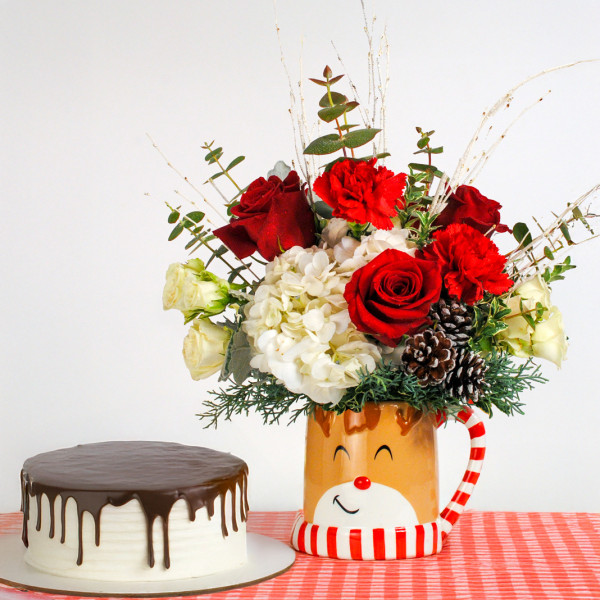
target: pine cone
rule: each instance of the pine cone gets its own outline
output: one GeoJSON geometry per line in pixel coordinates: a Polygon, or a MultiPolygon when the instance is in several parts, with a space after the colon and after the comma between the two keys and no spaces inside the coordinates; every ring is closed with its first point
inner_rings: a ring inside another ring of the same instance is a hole
{"type": "Polygon", "coordinates": [[[444,384],[445,389],[454,397],[459,400],[477,402],[482,391],[487,386],[484,377],[488,367],[483,359],[476,353],[464,348],[459,350],[456,358],[454,370],[448,373],[444,384]]]}
{"type": "Polygon", "coordinates": [[[408,339],[402,358],[406,371],[410,374],[414,374],[422,386],[437,385],[443,382],[448,372],[454,368],[455,364],[456,351],[451,340],[441,331],[435,331],[428,329],[408,339]]]}
{"type": "Polygon", "coordinates": [[[444,300],[442,297],[437,304],[432,305],[429,316],[436,324],[436,329],[442,331],[448,338],[452,340],[455,346],[463,346],[467,344],[472,334],[473,328],[473,312],[471,307],[464,303],[454,300],[444,300]]]}

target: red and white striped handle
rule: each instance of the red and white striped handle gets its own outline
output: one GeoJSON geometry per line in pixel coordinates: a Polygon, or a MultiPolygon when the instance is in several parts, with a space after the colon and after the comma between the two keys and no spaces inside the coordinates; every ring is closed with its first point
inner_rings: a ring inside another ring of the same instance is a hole
{"type": "MultiPolygon", "coordinates": [[[[437,520],[440,529],[443,542],[460,516],[463,512],[477,482],[482,468],[483,459],[485,455],[485,428],[483,422],[471,408],[465,408],[455,416],[455,420],[465,425],[469,433],[470,439],[470,456],[466,471],[455,493],[450,501],[440,514],[437,520]]],[[[445,421],[445,415],[438,415],[438,427],[445,421]]]]}

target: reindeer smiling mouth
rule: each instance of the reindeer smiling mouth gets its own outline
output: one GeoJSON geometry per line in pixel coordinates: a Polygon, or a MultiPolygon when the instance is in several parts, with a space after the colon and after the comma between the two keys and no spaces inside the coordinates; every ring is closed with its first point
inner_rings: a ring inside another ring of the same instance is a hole
{"type": "Polygon", "coordinates": [[[345,507],[343,505],[339,500],[339,494],[335,496],[333,500],[333,504],[337,504],[342,510],[349,514],[354,514],[358,513],[360,509],[350,510],[349,510],[345,507]]]}

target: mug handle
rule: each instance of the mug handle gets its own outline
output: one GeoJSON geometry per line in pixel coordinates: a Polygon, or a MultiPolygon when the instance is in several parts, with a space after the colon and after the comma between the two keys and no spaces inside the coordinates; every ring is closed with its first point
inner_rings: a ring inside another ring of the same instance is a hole
{"type": "MultiPolygon", "coordinates": [[[[478,481],[482,466],[486,448],[485,443],[485,430],[484,423],[470,407],[463,409],[455,416],[455,420],[465,425],[469,433],[470,439],[470,456],[466,471],[455,493],[450,501],[440,514],[437,520],[438,526],[441,531],[442,544],[465,509],[465,506],[471,495],[475,485],[478,481]]],[[[439,412],[436,417],[437,427],[441,426],[447,419],[447,414],[439,412]]]]}

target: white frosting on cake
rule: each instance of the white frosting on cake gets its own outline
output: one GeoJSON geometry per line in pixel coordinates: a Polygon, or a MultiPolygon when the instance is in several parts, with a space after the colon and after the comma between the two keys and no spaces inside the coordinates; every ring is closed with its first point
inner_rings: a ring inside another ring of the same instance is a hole
{"type": "Polygon", "coordinates": [[[119,507],[105,505],[100,512],[100,544],[96,547],[94,519],[90,513],[83,512],[82,538],[83,562],[77,566],[78,546],[78,514],[76,501],[72,498],[67,499],[65,510],[65,541],[61,544],[61,498],[56,499],[54,509],[54,521],[57,525],[54,536],[50,537],[50,508],[48,496],[41,494],[41,530],[35,530],[38,517],[37,500],[30,495],[29,519],[27,525],[29,545],[25,555],[26,562],[38,569],[56,575],[84,579],[114,581],[163,581],[196,577],[234,568],[246,562],[246,524],[240,517],[240,507],[236,506],[237,520],[237,533],[234,529],[231,517],[233,513],[232,494],[228,491],[225,495],[225,509],[222,513],[221,496],[215,499],[213,516],[209,518],[206,506],[197,510],[193,522],[189,517],[188,505],[184,499],[177,500],[173,505],[168,519],[170,566],[166,569],[163,558],[164,538],[162,518],[154,520],[152,536],[155,564],[151,568],[148,563],[146,519],[139,502],[134,499],[119,507]],[[224,513],[228,535],[223,535],[221,517],[224,513]]]}

